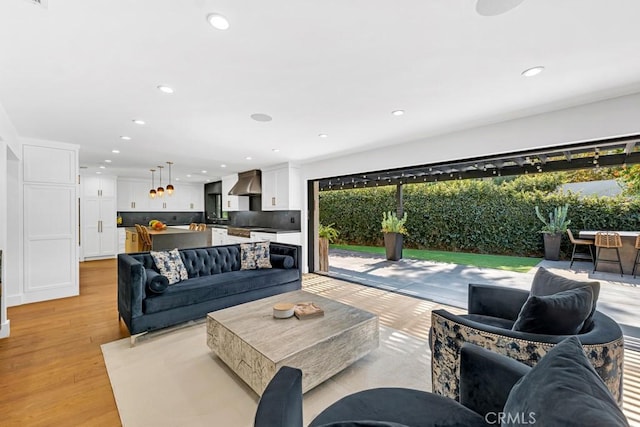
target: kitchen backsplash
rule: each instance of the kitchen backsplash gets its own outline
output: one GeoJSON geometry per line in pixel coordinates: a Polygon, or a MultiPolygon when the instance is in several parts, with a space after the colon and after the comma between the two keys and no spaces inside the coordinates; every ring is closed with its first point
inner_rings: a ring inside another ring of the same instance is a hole
{"type": "Polygon", "coordinates": [[[183,225],[193,223],[204,223],[204,212],[118,212],[118,216],[122,218],[122,223],[118,225],[130,227],[138,224],[147,225],[151,219],[155,219],[159,220],[169,225],[183,225]]]}
{"type": "Polygon", "coordinates": [[[289,211],[242,211],[228,212],[229,218],[228,224],[232,226],[240,226],[259,227],[272,228],[286,230],[301,230],[301,211],[297,210],[289,211]]]}
{"type": "Polygon", "coordinates": [[[204,212],[118,212],[118,216],[123,219],[119,226],[131,227],[137,224],[147,225],[151,219],[155,219],[159,220],[169,225],[184,225],[192,223],[215,222],[232,226],[242,226],[272,228],[284,230],[292,230],[299,231],[301,228],[301,211],[297,210],[291,211],[242,211],[228,212],[228,220],[206,221],[204,212]]]}

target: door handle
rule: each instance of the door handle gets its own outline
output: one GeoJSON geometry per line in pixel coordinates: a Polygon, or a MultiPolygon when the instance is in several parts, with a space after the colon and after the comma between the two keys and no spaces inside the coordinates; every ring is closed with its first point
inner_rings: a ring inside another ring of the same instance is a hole
{"type": "Polygon", "coordinates": [[[276,204],[276,198],[274,197],[272,197],[272,206],[275,206],[276,204]]]}

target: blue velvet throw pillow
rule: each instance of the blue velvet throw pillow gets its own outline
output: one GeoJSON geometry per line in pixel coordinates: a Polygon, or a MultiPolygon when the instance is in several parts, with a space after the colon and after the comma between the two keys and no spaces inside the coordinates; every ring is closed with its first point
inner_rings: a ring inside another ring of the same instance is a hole
{"type": "Polygon", "coordinates": [[[174,249],[170,251],[149,251],[152,257],[156,266],[161,274],[167,278],[170,286],[180,281],[188,279],[188,274],[180,256],[178,249],[174,249]]]}
{"type": "Polygon", "coordinates": [[[579,288],[587,285],[591,287],[593,297],[591,310],[580,329],[579,333],[584,333],[591,329],[592,325],[592,319],[595,312],[601,284],[597,281],[577,281],[553,273],[543,268],[539,268],[533,279],[530,293],[531,295],[540,296],[552,295],[558,292],[579,288]]]}
{"type": "Polygon", "coordinates": [[[169,284],[168,278],[151,269],[146,269],[147,280],[146,281],[147,288],[150,292],[158,294],[165,292],[169,284]]]}
{"type": "Polygon", "coordinates": [[[565,291],[546,296],[539,296],[531,295],[522,307],[517,319],[512,328],[515,331],[551,335],[573,335],[577,333],[591,311],[593,295],[590,286],[584,286],[580,288],[565,291]]]}
{"type": "Polygon", "coordinates": [[[285,269],[289,269],[293,268],[294,264],[294,258],[288,255],[275,254],[271,254],[270,259],[272,267],[285,269]]]}
{"type": "Polygon", "coordinates": [[[514,386],[510,392],[503,410],[504,421],[502,427],[527,425],[536,426],[558,426],[569,427],[600,426],[629,426],[626,418],[608,389],[587,358],[577,337],[571,337],[564,340],[553,348],[523,377],[514,386]]]}

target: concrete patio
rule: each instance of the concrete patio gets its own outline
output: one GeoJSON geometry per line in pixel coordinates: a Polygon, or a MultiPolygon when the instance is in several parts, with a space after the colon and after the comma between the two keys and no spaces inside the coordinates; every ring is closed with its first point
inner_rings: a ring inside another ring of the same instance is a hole
{"type": "Polygon", "coordinates": [[[626,346],[640,351],[640,277],[636,279],[629,275],[600,272],[592,273],[592,264],[588,262],[574,262],[572,269],[569,269],[569,261],[543,261],[526,273],[520,273],[494,269],[410,259],[403,259],[399,261],[388,261],[381,255],[331,249],[329,254],[330,276],[337,278],[436,302],[466,309],[467,305],[467,288],[469,283],[492,284],[529,290],[537,267],[544,267],[555,273],[577,280],[595,280],[601,282],[601,290],[598,302],[598,309],[616,320],[621,326],[626,338],[626,346]]]}

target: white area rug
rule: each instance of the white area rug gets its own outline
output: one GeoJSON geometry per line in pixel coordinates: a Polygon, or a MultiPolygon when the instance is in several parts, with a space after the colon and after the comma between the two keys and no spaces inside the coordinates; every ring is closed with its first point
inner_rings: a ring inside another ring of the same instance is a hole
{"type": "MultiPolygon", "coordinates": [[[[258,396],[214,355],[206,345],[206,325],[202,323],[140,340],[135,347],[131,347],[129,338],[102,345],[102,350],[122,423],[124,427],[165,426],[219,426],[252,427],[258,400],[258,396]]],[[[303,396],[305,426],[321,411],[335,401],[348,394],[365,389],[377,387],[406,387],[430,391],[430,353],[427,342],[393,329],[381,327],[380,347],[362,359],[303,396]]]]}

